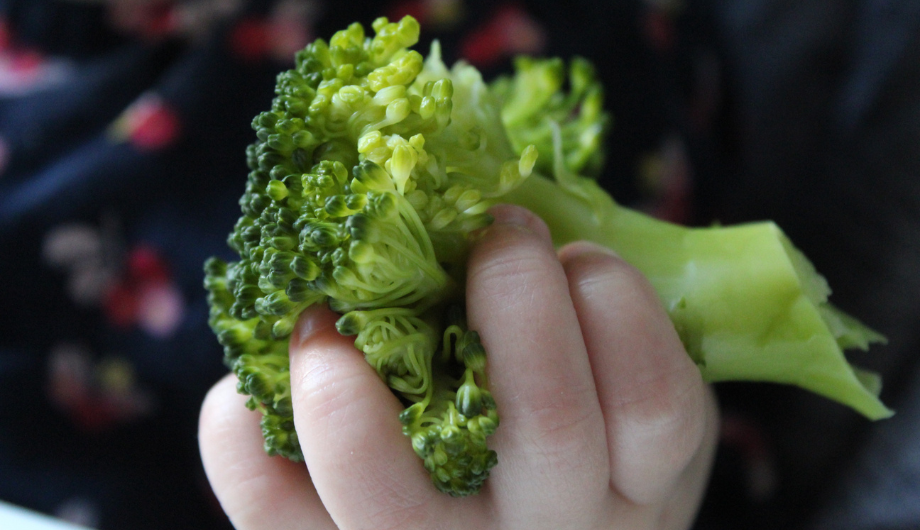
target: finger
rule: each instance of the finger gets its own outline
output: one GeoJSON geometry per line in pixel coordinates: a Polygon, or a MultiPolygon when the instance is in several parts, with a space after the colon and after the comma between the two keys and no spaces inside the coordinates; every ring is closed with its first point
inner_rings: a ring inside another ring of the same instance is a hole
{"type": "Polygon", "coordinates": [[[527,516],[540,522],[539,528],[552,522],[550,510],[567,518],[567,524],[574,526],[589,504],[601,501],[586,492],[605,492],[609,479],[602,417],[584,344],[564,273],[550,240],[547,228],[539,218],[519,207],[503,206],[492,210],[496,221],[476,243],[471,252],[467,284],[468,316],[471,328],[479,331],[488,356],[490,386],[497,403],[501,422],[494,441],[500,462],[493,474],[492,490],[505,488],[527,516]]]}
{"type": "Polygon", "coordinates": [[[216,384],[209,392],[202,406],[199,424],[199,442],[203,464],[210,483],[221,505],[235,527],[240,530],[251,530],[300,527],[308,522],[310,528],[333,530],[335,526],[321,503],[305,466],[280,457],[270,457],[264,452],[260,424],[260,413],[247,410],[244,404],[247,398],[237,393],[235,376],[229,375],[216,384]]]}
{"type": "Polygon", "coordinates": [[[424,528],[440,527],[437,520],[469,505],[470,499],[453,499],[438,492],[411,447],[411,442],[402,433],[398,417],[403,408],[398,400],[354,346],[354,337],[342,337],[335,329],[336,314],[323,307],[307,309],[301,317],[291,343],[291,376],[295,423],[303,453],[320,496],[336,524],[347,529],[424,528]]]}
{"type": "Polygon", "coordinates": [[[719,416],[718,407],[715,395],[711,387],[707,386],[705,392],[706,427],[701,448],[689,463],[673,488],[671,495],[661,513],[656,527],[665,530],[678,530],[690,528],[701,504],[701,500],[705,492],[716,451],[719,428],[719,416]]]}
{"type": "Polygon", "coordinates": [[[562,249],[559,255],[567,274],[571,293],[585,339],[606,425],[612,485],[624,497],[633,503],[646,505],[662,502],[699,448],[706,429],[705,387],[698,370],[685,351],[668,317],[650,284],[638,271],[609,251],[588,243],[578,243],[562,249]]]}

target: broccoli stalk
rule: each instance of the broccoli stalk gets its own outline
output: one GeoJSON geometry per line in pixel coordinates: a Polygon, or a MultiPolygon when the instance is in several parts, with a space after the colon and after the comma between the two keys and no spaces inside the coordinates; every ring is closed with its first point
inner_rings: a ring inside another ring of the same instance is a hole
{"type": "Polygon", "coordinates": [[[301,461],[291,402],[288,339],[300,312],[313,304],[327,304],[342,315],[336,326],[342,335],[355,335],[355,345],[407,407],[398,418],[438,489],[459,497],[477,492],[498,458],[485,441],[500,423],[486,372],[486,353],[475,331],[468,329],[463,313],[463,284],[471,234],[492,222],[486,210],[499,201],[527,206],[546,220],[558,244],[585,238],[609,246],[648,275],[663,300],[688,351],[708,380],[760,380],[795,384],[840,401],[875,419],[891,414],[877,399],[878,378],[849,367],[841,348],[866,346],[881,337],[827,304],[828,286],[774,225],[767,223],[727,228],[689,229],[660,222],[615,204],[587,175],[600,169],[602,140],[609,119],[602,109],[602,90],[586,60],[574,60],[567,74],[560,60],[519,59],[515,76],[486,85],[477,70],[461,62],[448,70],[435,43],[427,59],[409,48],[418,41],[419,23],[409,16],[394,24],[381,17],[372,24],[376,35],[368,38],[358,23],[297,53],[295,68],[279,75],[272,107],[252,120],[257,140],[247,149],[248,179],[240,203],[242,214],[227,242],[241,259],[230,263],[212,257],[205,266],[212,327],[251,409],[261,411],[266,453],[301,461]]]}
{"type": "Polygon", "coordinates": [[[535,174],[505,199],[526,206],[548,222],[556,245],[578,240],[589,240],[611,248],[646,275],[661,299],[689,355],[697,363],[706,381],[746,380],[793,384],[848,405],[873,420],[890,416],[892,412],[879,401],[880,380],[875,374],[852,367],[843,355],[843,348],[867,349],[870,343],[884,340],[881,336],[827,303],[830,291],[825,281],[772,221],[728,227],[688,228],[664,222],[616,204],[592,181],[584,178],[577,189],[591,193],[595,205],[574,193],[558,193],[559,185],[535,174]]]}

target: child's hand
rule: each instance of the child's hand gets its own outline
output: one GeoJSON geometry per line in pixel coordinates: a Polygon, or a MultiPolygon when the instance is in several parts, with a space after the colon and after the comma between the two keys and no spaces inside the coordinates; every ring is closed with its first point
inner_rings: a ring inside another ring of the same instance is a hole
{"type": "Polygon", "coordinates": [[[246,410],[230,376],[211,389],[201,413],[200,442],[204,465],[217,497],[237,529],[464,529],[684,529],[691,525],[706,483],[715,445],[717,410],[712,394],[686,353],[653,290],[640,273],[612,254],[587,244],[574,244],[555,253],[544,223],[525,210],[514,207],[495,208],[496,222],[474,246],[469,265],[467,296],[469,327],[479,332],[488,353],[490,388],[499,408],[501,425],[489,441],[500,459],[479,495],[456,499],[436,491],[396,420],[402,406],[349,339],[335,332],[336,315],[321,307],[305,311],[291,341],[291,376],[295,421],[306,465],[264,455],[258,414],[246,410]]]}

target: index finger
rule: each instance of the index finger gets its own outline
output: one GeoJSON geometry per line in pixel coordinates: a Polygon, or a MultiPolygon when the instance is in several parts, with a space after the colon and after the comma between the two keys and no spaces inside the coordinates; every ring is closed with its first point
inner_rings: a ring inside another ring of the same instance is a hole
{"type": "Polygon", "coordinates": [[[471,250],[467,286],[469,326],[479,332],[487,352],[490,385],[502,422],[493,439],[500,460],[490,480],[497,502],[508,502],[499,512],[523,511],[539,527],[551,526],[556,517],[560,526],[578,527],[578,518],[592,512],[605,494],[609,478],[603,420],[584,343],[569,292],[566,277],[551,242],[547,228],[539,218],[520,207],[503,206],[492,210],[496,220],[471,250]]]}

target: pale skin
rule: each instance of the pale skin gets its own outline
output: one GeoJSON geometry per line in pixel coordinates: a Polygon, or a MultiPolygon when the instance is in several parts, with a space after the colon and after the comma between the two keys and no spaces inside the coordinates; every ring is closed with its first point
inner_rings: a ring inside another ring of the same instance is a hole
{"type": "Polygon", "coordinates": [[[214,385],[202,407],[199,435],[203,464],[217,498],[237,529],[385,530],[432,529],[556,530],[561,529],[675,530],[690,528],[702,498],[715,450],[718,413],[713,394],[686,353],[646,278],[612,253],[585,242],[554,250],[544,223],[522,208],[503,206],[493,209],[496,221],[477,241],[471,253],[467,288],[469,326],[479,331],[488,354],[490,384],[502,421],[490,442],[500,460],[480,494],[456,499],[436,491],[396,420],[402,406],[353,345],[353,340],[339,335],[333,326],[337,316],[324,307],[306,310],[291,340],[291,375],[295,422],[306,463],[264,455],[258,413],[248,411],[231,375],[214,385]]]}

